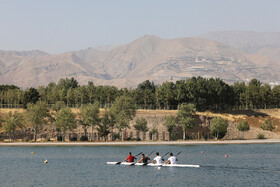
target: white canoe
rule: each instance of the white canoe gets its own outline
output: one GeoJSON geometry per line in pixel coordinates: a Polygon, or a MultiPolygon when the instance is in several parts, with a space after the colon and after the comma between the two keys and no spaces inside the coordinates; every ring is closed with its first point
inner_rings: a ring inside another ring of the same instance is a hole
{"type": "Polygon", "coordinates": [[[121,164],[121,162],[107,162],[107,164],[114,165],[121,164]]]}
{"type": "Polygon", "coordinates": [[[197,168],[201,166],[199,165],[194,165],[180,164],[164,164],[161,166],[166,167],[192,167],[197,168]]]}
{"type": "Polygon", "coordinates": [[[128,165],[143,166],[147,166],[162,167],[160,166],[167,167],[192,167],[196,168],[200,167],[200,165],[196,165],[182,164],[156,164],[152,163],[146,164],[142,163],[126,162],[107,162],[107,164],[114,165],[128,165]]]}
{"type": "Polygon", "coordinates": [[[197,168],[201,166],[197,165],[193,165],[185,164],[154,164],[150,163],[146,165],[150,166],[154,166],[161,167],[159,166],[166,167],[193,167],[197,168]]]}
{"type": "Polygon", "coordinates": [[[136,163],[132,162],[107,162],[107,164],[112,165],[133,165],[136,163]]]}

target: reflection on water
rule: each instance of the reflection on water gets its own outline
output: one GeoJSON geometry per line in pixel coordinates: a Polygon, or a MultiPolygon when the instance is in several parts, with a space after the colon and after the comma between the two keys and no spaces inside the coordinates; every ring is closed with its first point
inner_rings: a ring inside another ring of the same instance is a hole
{"type": "Polygon", "coordinates": [[[72,147],[67,146],[49,147],[0,147],[0,186],[107,186],[208,186],[280,186],[280,181],[279,177],[280,171],[280,159],[279,154],[280,144],[255,144],[251,145],[191,145],[185,146],[181,145],[123,146],[100,146],[92,147],[88,146],[72,147]],[[148,153],[154,150],[163,154],[170,151],[175,154],[180,151],[184,151],[178,156],[179,163],[190,164],[200,164],[201,168],[176,168],[164,167],[160,170],[156,167],[140,166],[106,165],[106,161],[122,161],[130,150],[134,154],[141,152],[148,153]],[[48,158],[48,164],[43,163],[48,158]],[[228,155],[227,159],[224,155],[228,155]]]}

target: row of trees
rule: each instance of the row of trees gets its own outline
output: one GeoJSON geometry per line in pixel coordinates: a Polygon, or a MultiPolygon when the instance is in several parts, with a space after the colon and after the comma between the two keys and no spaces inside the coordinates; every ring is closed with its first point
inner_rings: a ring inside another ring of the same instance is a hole
{"type": "MultiPolygon", "coordinates": [[[[94,129],[96,129],[100,137],[104,137],[106,142],[107,136],[111,133],[111,139],[114,140],[114,129],[117,128],[119,133],[119,137],[122,141],[122,131],[130,128],[129,124],[136,113],[136,108],[132,98],[126,96],[122,96],[117,98],[110,108],[106,108],[104,114],[100,118],[100,108],[98,103],[92,104],[87,104],[82,106],[78,114],[73,113],[72,109],[65,106],[64,102],[59,101],[50,109],[46,102],[40,101],[34,104],[31,103],[27,105],[27,110],[25,113],[11,112],[6,116],[5,120],[0,119],[0,128],[3,124],[3,130],[8,133],[11,141],[15,132],[18,128],[32,127],[34,134],[34,140],[37,141],[37,136],[45,126],[53,127],[57,131],[58,137],[61,137],[61,140],[65,140],[65,134],[74,130],[80,125],[84,128],[84,140],[93,140],[92,134],[94,129]],[[91,130],[91,137],[87,137],[87,131],[89,127],[91,130]]],[[[173,141],[173,137],[178,131],[178,126],[182,128],[183,135],[182,140],[186,139],[187,130],[192,129],[195,125],[195,118],[196,108],[194,104],[181,104],[176,115],[172,115],[166,116],[165,121],[163,124],[169,133],[169,139],[173,141]]],[[[217,139],[223,138],[227,131],[228,124],[226,120],[220,117],[215,117],[210,121],[210,125],[209,129],[212,135],[217,139]]],[[[141,132],[147,132],[149,129],[147,125],[147,120],[144,118],[137,118],[136,122],[133,126],[136,131],[141,132]]],[[[260,127],[264,130],[268,130],[272,131],[275,128],[271,119],[266,119],[260,127]]],[[[240,121],[236,128],[244,134],[244,132],[251,129],[247,121],[240,121]]],[[[153,136],[157,131],[157,126],[149,130],[153,140],[153,136]]]]}
{"type": "MultiPolygon", "coordinates": [[[[133,101],[130,97],[124,96],[119,96],[115,101],[110,108],[106,108],[104,116],[100,117],[100,106],[98,102],[91,104],[87,104],[83,105],[80,109],[80,113],[77,114],[73,113],[72,109],[68,107],[62,102],[59,101],[50,109],[48,104],[44,101],[37,101],[35,104],[31,103],[27,104],[27,109],[25,113],[11,112],[9,114],[5,120],[1,120],[1,124],[3,123],[4,132],[10,133],[11,140],[16,129],[21,128],[29,127],[31,126],[34,132],[34,140],[37,141],[37,135],[41,132],[43,128],[47,126],[54,127],[57,132],[62,138],[64,141],[66,132],[70,132],[77,128],[78,125],[80,125],[84,128],[85,136],[87,136],[87,130],[90,126],[93,133],[94,128],[96,128],[100,137],[106,137],[111,132],[113,136],[113,129],[116,127],[119,131],[121,136],[122,130],[128,128],[131,119],[135,116],[136,112],[136,108],[133,101]]],[[[93,137],[90,137],[91,142],[93,137]]]]}
{"type": "MultiPolygon", "coordinates": [[[[136,108],[132,98],[126,96],[122,96],[117,98],[110,108],[106,108],[104,115],[100,118],[100,109],[98,103],[84,105],[80,108],[80,112],[77,118],[70,108],[66,107],[63,102],[59,101],[52,107],[52,111],[44,101],[39,101],[35,104],[31,103],[27,104],[27,113],[14,113],[10,112],[4,124],[4,131],[9,133],[11,140],[14,133],[17,128],[23,128],[27,125],[31,125],[34,131],[34,139],[37,140],[37,136],[42,130],[45,125],[53,126],[56,130],[58,135],[64,140],[67,131],[73,131],[79,125],[83,126],[85,136],[87,136],[87,131],[90,126],[91,128],[91,134],[90,141],[92,141],[92,136],[94,128],[97,129],[99,136],[106,138],[110,132],[113,137],[114,133],[114,128],[118,129],[120,139],[123,139],[122,134],[122,130],[129,128],[130,122],[136,113],[136,108]]],[[[194,104],[181,104],[176,117],[171,115],[166,117],[166,121],[164,124],[167,128],[170,134],[170,139],[172,139],[172,132],[177,123],[181,125],[183,130],[183,139],[186,139],[186,130],[192,128],[195,124],[194,118],[196,110],[194,104]]],[[[148,132],[147,122],[145,118],[137,118],[134,127],[135,131],[148,132]]],[[[157,127],[151,128],[150,134],[154,135],[157,131],[157,127]]]]}
{"type": "Polygon", "coordinates": [[[263,84],[259,81],[255,79],[251,80],[247,85],[245,82],[237,82],[233,85],[229,85],[217,77],[208,79],[200,77],[195,77],[184,80],[176,81],[176,83],[170,82],[165,82],[157,86],[152,82],[148,80],[141,83],[134,89],[123,88],[119,89],[113,86],[97,86],[90,82],[86,85],[80,86],[74,78],[68,79],[62,79],[57,83],[51,83],[46,86],[41,86],[37,88],[31,88],[24,91],[13,85],[4,85],[0,86],[0,107],[5,107],[20,106],[27,107],[27,103],[35,103],[40,100],[45,102],[50,105],[54,104],[58,101],[62,101],[67,107],[79,107],[84,104],[93,103],[98,103],[102,108],[110,107],[117,98],[124,95],[131,97],[137,108],[154,109],[177,109],[180,104],[185,103],[191,103],[195,105],[197,110],[202,111],[208,109],[235,109],[275,108],[280,106],[280,85],[271,88],[268,84],[263,84]]]}

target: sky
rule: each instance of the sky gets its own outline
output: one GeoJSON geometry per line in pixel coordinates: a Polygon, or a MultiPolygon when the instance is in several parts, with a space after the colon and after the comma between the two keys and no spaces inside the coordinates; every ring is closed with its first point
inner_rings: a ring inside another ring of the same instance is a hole
{"type": "Polygon", "coordinates": [[[280,25],[279,23],[280,13],[279,9],[280,5],[280,0],[0,0],[0,50],[18,50],[22,51],[39,50],[54,54],[83,49],[96,46],[125,44],[145,35],[155,35],[162,38],[192,37],[209,32],[234,30],[243,31],[270,32],[280,32],[280,25]]]}

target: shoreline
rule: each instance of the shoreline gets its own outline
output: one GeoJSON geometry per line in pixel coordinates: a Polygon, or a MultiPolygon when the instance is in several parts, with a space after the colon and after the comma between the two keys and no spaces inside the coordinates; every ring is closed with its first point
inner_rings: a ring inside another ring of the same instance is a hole
{"type": "Polygon", "coordinates": [[[152,142],[148,141],[138,142],[48,142],[20,143],[21,142],[13,143],[0,143],[0,147],[7,146],[121,146],[142,145],[205,145],[226,144],[263,144],[280,143],[280,139],[266,139],[264,140],[226,140],[206,141],[156,141],[152,142]]]}

